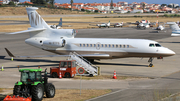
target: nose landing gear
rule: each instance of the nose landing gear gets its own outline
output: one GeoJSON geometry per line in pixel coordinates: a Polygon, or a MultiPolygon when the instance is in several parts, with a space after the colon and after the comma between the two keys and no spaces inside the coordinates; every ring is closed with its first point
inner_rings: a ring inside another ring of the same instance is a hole
{"type": "Polygon", "coordinates": [[[153,66],[152,62],[154,58],[150,57],[148,61],[149,63],[150,61],[150,63],[148,67],[154,67],[154,64],[153,66]]]}

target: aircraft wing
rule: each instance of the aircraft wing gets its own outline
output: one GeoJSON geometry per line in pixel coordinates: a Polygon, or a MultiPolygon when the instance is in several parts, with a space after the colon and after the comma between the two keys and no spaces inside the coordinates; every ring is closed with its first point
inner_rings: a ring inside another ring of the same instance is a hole
{"type": "Polygon", "coordinates": [[[46,30],[46,28],[34,28],[36,29],[26,30],[17,32],[9,33],[6,34],[19,34],[32,32],[37,32],[46,30]]]}
{"type": "MultiPolygon", "coordinates": [[[[10,57],[21,58],[36,58],[49,57],[67,57],[70,55],[44,55],[30,56],[16,56],[11,53],[6,47],[5,49],[6,51],[10,57]]],[[[79,56],[86,57],[109,57],[109,54],[83,54],[79,56]]]]}

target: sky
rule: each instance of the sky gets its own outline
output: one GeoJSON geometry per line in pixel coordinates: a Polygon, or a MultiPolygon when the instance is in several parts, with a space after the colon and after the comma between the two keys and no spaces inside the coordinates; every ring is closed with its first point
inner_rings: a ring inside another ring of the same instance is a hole
{"type": "MultiPolygon", "coordinates": [[[[140,3],[141,2],[145,2],[150,4],[154,3],[152,4],[168,4],[172,3],[179,4],[180,6],[180,0],[113,0],[113,2],[115,2],[124,1],[129,3],[136,2],[140,3]]],[[[109,3],[112,1],[110,0],[73,0],[75,4],[76,3],[95,3],[93,2],[102,3],[109,3]]],[[[70,0],[55,0],[56,3],[70,3],[70,0]]],[[[20,0],[20,2],[29,1],[31,0],[20,0]]]]}

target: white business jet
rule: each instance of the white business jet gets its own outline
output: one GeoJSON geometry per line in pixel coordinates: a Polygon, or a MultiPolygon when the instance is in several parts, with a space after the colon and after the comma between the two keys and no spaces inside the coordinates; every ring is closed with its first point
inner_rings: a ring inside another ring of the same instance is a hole
{"type": "MultiPolygon", "coordinates": [[[[153,66],[152,62],[153,58],[156,58],[161,59],[164,57],[175,55],[175,52],[167,48],[161,46],[158,42],[150,40],[140,39],[117,39],[97,38],[74,38],[77,32],[73,29],[54,29],[47,25],[47,24],[36,11],[39,8],[33,7],[28,7],[30,8],[26,8],[31,27],[27,30],[18,32],[10,33],[11,34],[29,33],[30,34],[30,38],[26,39],[25,42],[30,45],[34,46],[41,49],[61,55],[67,55],[71,52],[76,52],[78,53],[85,58],[93,62],[95,58],[96,59],[111,59],[116,58],[137,57],[144,57],[149,58],[149,62],[150,62],[149,66],[151,67],[153,66]]],[[[6,49],[9,55],[10,53],[11,55],[10,51],[6,49]]]]}
{"type": "Polygon", "coordinates": [[[174,22],[167,22],[167,23],[170,27],[172,31],[171,37],[172,36],[180,36],[180,29],[178,25],[179,24],[177,24],[174,22]]]}

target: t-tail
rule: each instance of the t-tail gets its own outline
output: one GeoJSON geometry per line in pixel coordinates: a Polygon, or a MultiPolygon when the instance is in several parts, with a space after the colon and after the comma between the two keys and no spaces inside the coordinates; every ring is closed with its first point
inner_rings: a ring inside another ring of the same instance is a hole
{"type": "Polygon", "coordinates": [[[29,20],[31,27],[26,30],[17,32],[9,33],[7,34],[20,34],[29,33],[30,37],[41,37],[48,36],[46,35],[51,28],[49,26],[37,12],[36,10],[39,8],[35,7],[29,7],[27,8],[26,8],[29,20]]]}
{"type": "Polygon", "coordinates": [[[172,31],[171,37],[172,36],[180,36],[180,29],[178,25],[179,24],[177,24],[174,22],[167,22],[167,23],[170,27],[172,31]]]}
{"type": "Polygon", "coordinates": [[[29,20],[31,27],[36,28],[49,28],[48,24],[44,21],[42,17],[38,14],[36,10],[39,8],[33,7],[29,7],[27,8],[26,8],[29,20]]]}

